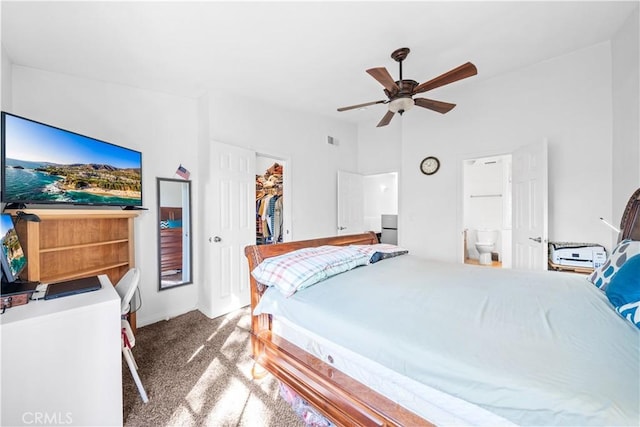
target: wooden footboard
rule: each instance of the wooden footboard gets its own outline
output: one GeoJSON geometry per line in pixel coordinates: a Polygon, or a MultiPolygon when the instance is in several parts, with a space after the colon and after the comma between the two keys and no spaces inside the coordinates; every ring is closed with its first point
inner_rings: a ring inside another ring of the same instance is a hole
{"type": "MultiPolygon", "coordinates": [[[[278,379],[290,387],[337,425],[345,426],[428,426],[432,424],[327,364],[284,339],[271,332],[270,316],[264,315],[252,316],[252,351],[254,360],[278,379]]],[[[327,245],[373,244],[379,242],[374,232],[360,234],[308,240],[272,245],[258,245],[245,247],[245,254],[249,263],[249,271],[253,270],[263,259],[283,254],[297,249],[327,245]]],[[[257,305],[265,289],[251,277],[251,310],[257,305]]]]}

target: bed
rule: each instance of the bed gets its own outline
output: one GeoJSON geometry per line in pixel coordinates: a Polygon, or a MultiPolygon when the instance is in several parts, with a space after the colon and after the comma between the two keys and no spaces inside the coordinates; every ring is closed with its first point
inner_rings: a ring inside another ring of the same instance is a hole
{"type": "MultiPolygon", "coordinates": [[[[252,352],[256,362],[336,425],[638,425],[640,421],[639,368],[640,330],[616,312],[603,291],[586,280],[585,276],[560,272],[521,272],[432,262],[418,259],[408,254],[346,271],[288,296],[251,278],[251,309],[256,315],[252,316],[252,352]],[[419,303],[418,309],[399,305],[408,300],[419,303]]],[[[245,251],[252,272],[262,261],[306,248],[320,248],[326,245],[342,247],[378,244],[373,232],[268,246],[248,246],[245,251]]],[[[640,189],[630,199],[622,219],[620,239],[640,240],[640,189]]]]}

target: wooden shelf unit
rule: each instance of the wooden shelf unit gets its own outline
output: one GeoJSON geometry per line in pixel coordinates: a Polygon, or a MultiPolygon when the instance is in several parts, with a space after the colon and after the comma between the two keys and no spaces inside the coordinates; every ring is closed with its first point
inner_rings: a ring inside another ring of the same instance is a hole
{"type": "Polygon", "coordinates": [[[23,209],[25,213],[35,214],[40,218],[40,222],[17,220],[16,210],[6,210],[13,216],[16,230],[27,257],[27,266],[23,279],[48,283],[101,274],[107,275],[114,286],[126,272],[135,265],[134,220],[140,212],[121,210],[56,209],[23,209]]]}

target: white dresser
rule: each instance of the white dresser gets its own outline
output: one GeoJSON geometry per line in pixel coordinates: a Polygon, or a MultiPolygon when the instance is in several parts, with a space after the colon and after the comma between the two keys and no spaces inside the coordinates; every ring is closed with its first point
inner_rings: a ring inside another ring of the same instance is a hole
{"type": "Polygon", "coordinates": [[[0,317],[1,370],[0,425],[13,426],[27,425],[114,426],[122,425],[122,386],[120,312],[120,298],[106,275],[100,275],[101,290],[50,300],[31,301],[26,305],[9,308],[0,317]]]}

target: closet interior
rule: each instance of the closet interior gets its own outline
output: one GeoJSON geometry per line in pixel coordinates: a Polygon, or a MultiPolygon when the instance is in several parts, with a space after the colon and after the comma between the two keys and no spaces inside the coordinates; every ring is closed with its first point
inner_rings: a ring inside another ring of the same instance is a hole
{"type": "Polygon", "coordinates": [[[283,165],[275,161],[271,166],[267,167],[263,174],[256,174],[256,244],[266,244],[281,243],[283,239],[283,165]]]}

